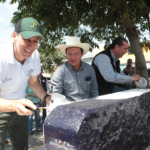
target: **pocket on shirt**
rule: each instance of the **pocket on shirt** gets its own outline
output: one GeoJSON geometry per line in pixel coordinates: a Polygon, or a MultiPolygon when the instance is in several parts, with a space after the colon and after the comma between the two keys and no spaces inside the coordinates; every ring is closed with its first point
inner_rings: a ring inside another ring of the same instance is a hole
{"type": "Polygon", "coordinates": [[[92,80],[88,81],[84,81],[83,87],[83,91],[88,92],[90,91],[91,85],[92,80]]]}
{"type": "Polygon", "coordinates": [[[64,89],[69,92],[73,91],[73,88],[75,88],[75,81],[68,81],[64,82],[64,89]]]}

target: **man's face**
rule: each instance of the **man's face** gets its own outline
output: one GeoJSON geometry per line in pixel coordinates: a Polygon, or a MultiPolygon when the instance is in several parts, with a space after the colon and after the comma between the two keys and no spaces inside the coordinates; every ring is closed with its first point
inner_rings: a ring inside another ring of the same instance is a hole
{"type": "Polygon", "coordinates": [[[69,63],[74,67],[78,67],[80,65],[81,57],[83,56],[83,52],[82,54],[80,48],[75,47],[71,47],[69,48],[68,48],[66,52],[66,56],[68,60],[69,63]]]}
{"type": "Polygon", "coordinates": [[[127,54],[128,47],[128,43],[127,42],[123,42],[123,45],[119,47],[118,45],[115,46],[116,52],[116,54],[117,58],[121,58],[126,52],[127,54]]]}
{"type": "Polygon", "coordinates": [[[28,39],[24,39],[21,35],[22,34],[18,34],[18,35],[14,32],[13,31],[13,35],[14,49],[14,53],[15,57],[19,62],[23,62],[26,59],[30,57],[37,47],[39,39],[39,36],[36,36],[28,39]]]}
{"type": "Polygon", "coordinates": [[[128,65],[132,65],[132,60],[130,59],[128,59],[127,63],[128,65]]]}
{"type": "Polygon", "coordinates": [[[131,73],[132,69],[132,68],[133,67],[130,66],[126,67],[126,71],[129,75],[131,73]]]}

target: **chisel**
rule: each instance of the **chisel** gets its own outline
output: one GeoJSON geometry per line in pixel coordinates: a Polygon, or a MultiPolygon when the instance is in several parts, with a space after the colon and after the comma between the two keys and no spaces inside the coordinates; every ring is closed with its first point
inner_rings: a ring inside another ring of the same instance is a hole
{"type": "MultiPolygon", "coordinates": [[[[37,110],[42,109],[48,109],[50,107],[37,107],[36,111],[37,110]]],[[[24,108],[30,109],[28,110],[35,111],[33,109],[27,106],[24,108]]]]}

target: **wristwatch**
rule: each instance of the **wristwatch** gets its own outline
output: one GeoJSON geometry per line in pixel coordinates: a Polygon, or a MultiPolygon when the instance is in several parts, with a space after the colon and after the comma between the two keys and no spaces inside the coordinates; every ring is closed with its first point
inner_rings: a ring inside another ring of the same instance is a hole
{"type": "Polygon", "coordinates": [[[44,96],[43,102],[46,102],[46,98],[51,95],[47,94],[44,96]]]}

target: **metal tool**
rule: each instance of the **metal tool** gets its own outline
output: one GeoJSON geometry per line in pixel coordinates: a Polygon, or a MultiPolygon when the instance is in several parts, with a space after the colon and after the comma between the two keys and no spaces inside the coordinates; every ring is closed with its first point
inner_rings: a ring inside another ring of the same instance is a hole
{"type": "Polygon", "coordinates": [[[37,107],[37,109],[48,109],[50,107],[37,107]]]}
{"type": "MultiPolygon", "coordinates": [[[[37,107],[36,111],[37,110],[42,109],[48,109],[50,107],[37,107]]],[[[27,106],[25,108],[29,109],[29,110],[33,111],[35,110],[27,106]]]]}

